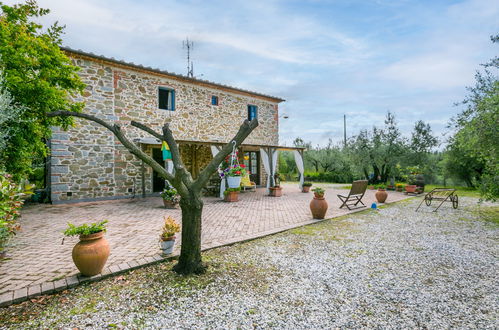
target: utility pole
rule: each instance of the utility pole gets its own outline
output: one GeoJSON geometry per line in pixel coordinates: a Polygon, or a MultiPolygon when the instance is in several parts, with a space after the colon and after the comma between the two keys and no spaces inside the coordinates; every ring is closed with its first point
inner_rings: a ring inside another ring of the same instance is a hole
{"type": "Polygon", "coordinates": [[[193,78],[194,77],[193,72],[193,63],[190,59],[190,52],[192,48],[193,50],[193,42],[186,38],[185,42],[184,40],[183,43],[183,48],[186,49],[187,49],[187,77],[193,78]]]}
{"type": "Polygon", "coordinates": [[[344,148],[348,147],[347,146],[346,131],[346,114],[344,114],[344,148]]]}

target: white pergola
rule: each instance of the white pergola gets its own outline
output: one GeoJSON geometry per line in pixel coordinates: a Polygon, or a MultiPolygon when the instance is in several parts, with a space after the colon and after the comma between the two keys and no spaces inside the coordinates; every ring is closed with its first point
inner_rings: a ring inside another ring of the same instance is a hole
{"type": "MultiPolygon", "coordinates": [[[[275,184],[274,178],[277,168],[278,155],[279,151],[289,151],[293,152],[297,168],[300,175],[299,183],[299,187],[301,190],[304,180],[304,168],[303,153],[305,149],[304,147],[293,147],[269,145],[264,145],[242,144],[239,148],[247,148],[249,147],[260,151],[261,159],[264,170],[267,177],[266,184],[266,188],[268,189],[275,184]]],[[[205,145],[210,147],[212,155],[215,156],[222,148],[226,144],[221,142],[186,140],[177,140],[177,144],[192,144],[205,145]]],[[[134,141],[143,145],[161,145],[160,141],[154,138],[141,138],[134,141]]],[[[226,182],[225,178],[221,180],[220,191],[220,198],[224,197],[224,192],[226,188],[226,182]]],[[[165,166],[169,172],[173,171],[173,165],[166,161],[165,166]]],[[[142,184],[145,186],[144,175],[143,176],[142,184]]]]}

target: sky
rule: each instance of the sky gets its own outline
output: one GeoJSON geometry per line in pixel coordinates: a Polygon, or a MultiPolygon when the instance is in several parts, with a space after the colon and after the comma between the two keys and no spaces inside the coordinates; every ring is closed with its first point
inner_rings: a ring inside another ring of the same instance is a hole
{"type": "MultiPolygon", "coordinates": [[[[63,44],[72,48],[186,75],[186,52],[181,43],[187,37],[195,43],[192,54],[195,77],[286,99],[280,106],[280,144],[289,146],[296,137],[324,146],[330,137],[335,143],[343,140],[343,114],[347,119],[347,136],[351,137],[361,130],[383,125],[387,110],[393,112],[403,133],[408,137],[416,121],[421,119],[430,124],[437,136],[444,140],[449,119],[461,110],[455,103],[464,99],[467,87],[473,84],[475,71],[498,53],[498,47],[490,42],[490,36],[499,33],[499,0],[434,1],[388,0],[268,0],[264,1],[230,0],[136,1],[127,0],[38,0],[40,7],[51,9],[51,13],[40,20],[45,25],[57,21],[66,26],[63,44]]],[[[9,5],[20,1],[3,1],[9,5]]]]}

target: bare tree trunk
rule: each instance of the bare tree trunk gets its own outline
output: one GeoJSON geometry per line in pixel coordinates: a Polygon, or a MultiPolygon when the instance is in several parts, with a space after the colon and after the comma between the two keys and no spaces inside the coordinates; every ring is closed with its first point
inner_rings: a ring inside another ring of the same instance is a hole
{"type": "Polygon", "coordinates": [[[180,201],[180,205],[182,212],[182,233],[181,252],[178,263],[174,266],[173,270],[180,274],[199,274],[204,272],[206,268],[202,263],[201,252],[201,240],[202,218],[203,201],[201,200],[201,196],[198,196],[192,191],[188,198],[182,197],[180,201]]]}

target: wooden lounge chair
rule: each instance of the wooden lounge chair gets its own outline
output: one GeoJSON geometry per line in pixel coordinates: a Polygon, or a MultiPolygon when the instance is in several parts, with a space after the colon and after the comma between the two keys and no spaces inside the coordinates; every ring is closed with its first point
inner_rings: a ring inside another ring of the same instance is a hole
{"type": "Polygon", "coordinates": [[[359,180],[353,182],[348,196],[337,195],[343,204],[339,207],[341,208],[345,206],[350,210],[358,208],[366,207],[365,206],[362,201],[361,201],[364,195],[367,188],[368,180],[359,180]],[[356,206],[360,203],[363,206],[356,206]]]}
{"type": "Polygon", "coordinates": [[[251,181],[249,175],[248,175],[241,177],[241,189],[244,191],[249,190],[256,191],[256,183],[251,181]]]}

